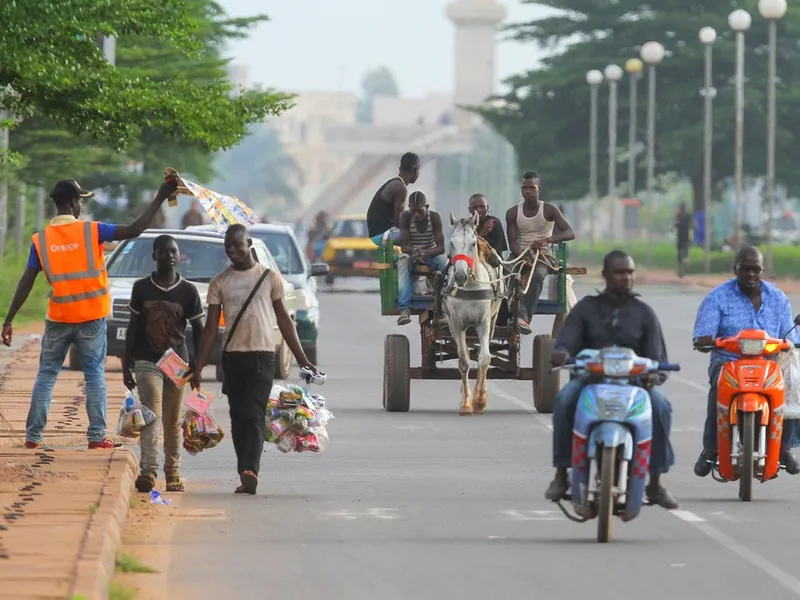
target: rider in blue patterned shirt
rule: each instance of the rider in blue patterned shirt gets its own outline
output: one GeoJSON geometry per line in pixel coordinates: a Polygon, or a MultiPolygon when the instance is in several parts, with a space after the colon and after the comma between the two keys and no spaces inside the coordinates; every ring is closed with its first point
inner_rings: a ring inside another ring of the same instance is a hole
{"type": "MultiPolygon", "coordinates": [[[[693,339],[696,346],[711,345],[716,338],[736,336],[742,329],[757,329],[766,331],[772,337],[783,338],[794,326],[792,309],[787,296],[773,284],[761,280],[763,257],[757,248],[745,245],[736,255],[734,270],[736,277],[714,288],[703,300],[698,310],[693,332],[693,339]]],[[[703,438],[703,450],[694,467],[695,474],[701,478],[709,474],[717,453],[716,409],[717,401],[717,383],[722,365],[738,357],[723,351],[712,351],[708,370],[710,386],[708,397],[708,409],[703,438]]],[[[780,461],[791,475],[800,473],[800,465],[791,452],[791,443],[798,421],[790,420],[784,423],[780,461]]],[[[795,330],[787,337],[796,344],[800,341],[795,330]]]]}

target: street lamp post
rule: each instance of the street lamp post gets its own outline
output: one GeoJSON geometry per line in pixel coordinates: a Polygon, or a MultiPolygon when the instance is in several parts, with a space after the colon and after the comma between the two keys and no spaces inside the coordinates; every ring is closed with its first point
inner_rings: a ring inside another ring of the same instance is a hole
{"type": "Polygon", "coordinates": [[[608,165],[608,194],[611,204],[609,212],[610,220],[610,237],[613,242],[617,237],[617,223],[616,215],[618,211],[618,203],[616,187],[617,134],[617,118],[618,108],[617,104],[618,90],[618,84],[623,75],[623,69],[617,65],[611,64],[605,68],[604,75],[609,84],[609,105],[608,124],[609,128],[608,165]]]}
{"type": "Polygon", "coordinates": [[[597,177],[597,140],[598,118],[598,96],[599,86],[604,80],[603,74],[598,70],[590,70],[586,76],[586,80],[590,87],[590,178],[589,185],[591,208],[591,245],[594,247],[597,235],[597,206],[598,200],[597,177]]]}
{"type": "Polygon", "coordinates": [[[712,27],[703,27],[699,33],[700,42],[705,45],[705,84],[703,92],[704,98],[704,179],[703,202],[704,226],[704,252],[705,272],[710,274],[711,219],[710,221],[711,205],[712,165],[712,144],[713,140],[712,129],[712,120],[713,100],[716,92],[712,86],[712,47],[717,38],[717,32],[712,27]]]}
{"type": "Polygon", "coordinates": [[[746,10],[738,9],[729,14],[729,25],[736,33],[736,76],[735,80],[736,90],[735,150],[735,180],[736,192],[734,234],[738,246],[743,242],[739,238],[741,229],[743,196],[743,134],[744,100],[744,32],[750,28],[752,21],[750,14],[746,10]]]}
{"type": "Polygon", "coordinates": [[[768,107],[767,176],[766,187],[768,211],[767,240],[767,272],[774,276],[773,237],[774,217],[773,219],[774,202],[775,172],[775,149],[776,109],[775,91],[777,40],[777,21],[787,13],[787,0],[759,0],[758,9],[764,19],[768,20],[769,34],[768,86],[768,107]]]}
{"type": "Polygon", "coordinates": [[[625,64],[625,69],[629,76],[629,133],[628,146],[629,150],[628,163],[628,199],[633,200],[636,194],[636,149],[638,101],[638,80],[643,68],[643,64],[641,60],[635,58],[628,60],[625,64]]]}
{"type": "Polygon", "coordinates": [[[656,67],[663,59],[665,55],[664,46],[658,42],[652,41],[644,44],[641,49],[640,54],[642,59],[648,66],[648,101],[647,124],[647,199],[649,219],[649,225],[647,229],[647,264],[648,268],[652,266],[653,231],[655,214],[653,187],[654,187],[655,135],[656,82],[656,67]]]}

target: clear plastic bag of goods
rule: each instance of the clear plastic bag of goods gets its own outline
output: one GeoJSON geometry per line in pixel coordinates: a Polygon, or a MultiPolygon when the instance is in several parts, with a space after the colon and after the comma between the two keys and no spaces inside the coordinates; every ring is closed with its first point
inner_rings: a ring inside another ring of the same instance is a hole
{"type": "Polygon", "coordinates": [[[267,407],[266,432],[266,441],[276,446],[281,453],[323,452],[329,439],[326,425],[335,416],[327,407],[325,398],[318,394],[314,394],[299,386],[287,386],[277,385],[273,387],[267,407]]]}
{"type": "Polygon", "coordinates": [[[157,366],[174,382],[176,386],[182,389],[186,383],[190,380],[191,374],[189,366],[174,350],[170,348],[164,354],[157,363],[157,366]]]}
{"type": "Polygon", "coordinates": [[[128,390],[119,414],[119,419],[116,434],[130,438],[135,438],[139,436],[142,428],[155,420],[156,416],[152,410],[142,405],[135,391],[128,390]]]}
{"type": "Polygon", "coordinates": [[[778,363],[782,371],[784,382],[784,420],[796,420],[800,419],[800,349],[795,348],[785,352],[781,352],[778,356],[778,363]]]}
{"type": "Polygon", "coordinates": [[[223,429],[219,426],[214,418],[211,404],[214,396],[199,390],[193,392],[184,404],[185,411],[181,427],[183,432],[183,447],[189,454],[194,455],[218,445],[224,438],[223,429]]]}

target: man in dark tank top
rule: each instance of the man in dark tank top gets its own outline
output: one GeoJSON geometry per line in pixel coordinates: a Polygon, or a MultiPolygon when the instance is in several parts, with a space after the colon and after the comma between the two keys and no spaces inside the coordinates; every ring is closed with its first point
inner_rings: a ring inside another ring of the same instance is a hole
{"type": "Polygon", "coordinates": [[[423,264],[437,271],[443,271],[447,265],[442,219],[438,213],[430,210],[426,196],[422,192],[416,191],[409,198],[409,209],[402,212],[399,218],[399,236],[397,242],[403,252],[398,259],[398,306],[400,313],[398,325],[410,324],[411,280],[411,272],[413,264],[423,264]]]}
{"type": "Polygon", "coordinates": [[[408,190],[407,186],[416,182],[419,176],[420,166],[419,158],[416,154],[408,152],[401,157],[399,172],[398,176],[388,181],[380,187],[374,196],[367,211],[367,218],[368,234],[377,247],[390,240],[397,241],[399,234],[399,218],[405,207],[408,190]]]}

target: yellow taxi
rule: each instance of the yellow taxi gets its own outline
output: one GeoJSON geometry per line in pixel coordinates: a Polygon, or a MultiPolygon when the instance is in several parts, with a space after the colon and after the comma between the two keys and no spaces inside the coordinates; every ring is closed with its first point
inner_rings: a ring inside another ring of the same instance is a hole
{"type": "Polygon", "coordinates": [[[336,277],[378,277],[378,271],[375,267],[378,257],[378,249],[368,237],[368,232],[366,216],[362,215],[341,216],[335,221],[322,253],[322,262],[329,264],[329,272],[326,277],[326,282],[331,284],[336,277]]]}

